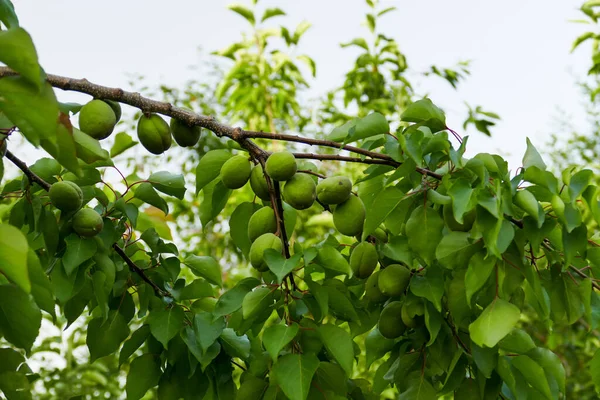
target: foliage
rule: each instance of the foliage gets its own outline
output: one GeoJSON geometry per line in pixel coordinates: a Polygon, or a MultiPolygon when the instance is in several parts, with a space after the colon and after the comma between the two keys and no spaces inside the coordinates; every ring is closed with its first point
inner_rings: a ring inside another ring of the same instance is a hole
{"type": "MultiPolygon", "coordinates": [[[[566,370],[578,366],[562,363],[558,353],[567,335],[582,336],[599,328],[599,244],[591,222],[600,223],[597,177],[590,169],[571,169],[555,177],[530,140],[519,173],[511,175],[502,157],[486,153],[464,158],[468,137],[452,144],[444,112],[427,97],[391,104],[385,76],[372,78],[359,66],[346,77],[369,93],[367,101],[343,89],[360,106],[355,118],[337,118],[326,140],[274,133],[283,126],[303,119],[293,107],[280,107],[269,99],[258,109],[231,100],[222,114],[231,116],[241,110],[250,130],[235,128],[206,115],[120,89],[102,87],[87,81],[46,75],[39,64],[32,40],[20,25],[9,0],[0,0],[0,20],[7,29],[0,32],[0,61],[12,68],[0,67],[0,116],[1,142],[9,148],[0,164],[14,163],[24,174],[2,182],[0,215],[0,330],[2,334],[0,390],[8,399],[56,396],[76,398],[113,397],[124,387],[127,399],[336,399],[537,398],[558,399],[567,395],[566,370]],[[145,152],[125,131],[100,142],[72,125],[79,108],[59,103],[53,88],[73,90],[139,110],[134,116],[170,117],[205,130],[196,148],[161,148],[168,154],[194,154],[195,174],[180,163],[181,174],[170,167],[179,159],[171,155],[169,170],[122,172],[118,165],[128,154],[145,152]],[[317,196],[317,183],[346,171],[327,165],[336,162],[356,165],[351,194],[344,188],[324,204],[317,196]],[[284,142],[299,166],[286,184],[270,178],[279,166],[265,146],[273,141],[284,142]],[[47,195],[53,183],[69,181],[81,189],[83,208],[91,217],[72,224],[79,207],[47,195]],[[247,159],[267,172],[257,178],[268,194],[262,202],[245,172],[239,182],[224,165],[235,156],[236,165],[247,159]],[[210,250],[216,244],[182,240],[179,228],[194,226],[227,239],[236,252],[210,250]],[[12,138],[18,134],[50,154],[29,166],[14,153],[12,138]],[[36,369],[36,355],[48,349],[63,352],[71,362],[65,370],[36,369]],[[276,232],[268,224],[250,227],[261,232],[253,243],[249,233],[250,220],[263,207],[272,207],[276,232]],[[72,329],[56,348],[45,341],[41,320],[61,328],[67,323],[72,329]],[[299,176],[307,183],[300,204],[289,200],[299,194],[286,186],[299,176]],[[73,363],[74,348],[81,348],[84,335],[90,362],[73,363]],[[375,247],[377,270],[372,269],[373,256],[362,256],[366,245],[375,247]],[[119,370],[126,383],[100,379],[119,370]],[[108,171],[117,171],[117,180],[107,183],[108,171]],[[181,216],[190,218],[186,225],[171,222],[181,216]],[[95,378],[96,387],[82,383],[95,378]],[[257,132],[266,125],[273,133],[257,132]],[[314,152],[300,152],[309,145],[314,152]]],[[[241,41],[229,54],[235,64],[232,70],[249,67],[249,75],[230,74],[218,96],[239,97],[241,79],[262,82],[256,96],[276,95],[265,83],[278,73],[292,74],[286,86],[303,81],[289,60],[281,66],[263,53],[269,33],[256,29],[257,47],[241,41]]],[[[403,58],[389,39],[381,38],[371,55],[381,63],[390,55],[403,58]]],[[[258,14],[242,5],[230,6],[255,28],[258,14]]],[[[585,371],[599,391],[598,355],[585,371]]],[[[261,22],[284,13],[277,8],[263,11],[261,22]]],[[[302,36],[279,30],[289,46],[302,36]]],[[[433,68],[453,85],[459,75],[433,68]]],[[[475,107],[471,120],[494,116],[475,107]]],[[[211,105],[192,101],[185,105],[207,110],[211,105]]],[[[376,11],[367,17],[374,34],[376,11]]],[[[164,87],[164,97],[175,95],[164,87]]]]}

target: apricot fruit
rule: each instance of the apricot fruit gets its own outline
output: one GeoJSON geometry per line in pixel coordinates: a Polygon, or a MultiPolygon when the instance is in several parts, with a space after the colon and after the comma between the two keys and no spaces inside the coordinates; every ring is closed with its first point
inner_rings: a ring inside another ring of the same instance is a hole
{"type": "Polygon", "coordinates": [[[293,154],[287,151],[273,152],[268,158],[265,164],[265,168],[268,176],[277,181],[286,181],[290,179],[295,175],[297,168],[296,160],[293,154]]]}
{"type": "Polygon", "coordinates": [[[368,278],[372,274],[376,267],[378,262],[378,254],[375,246],[367,242],[361,242],[355,247],[350,256],[350,266],[355,276],[361,279],[368,278]]]}
{"type": "Polygon", "coordinates": [[[383,294],[392,297],[399,296],[404,293],[409,283],[411,275],[409,269],[400,264],[392,264],[380,271],[378,279],[378,287],[383,294]]]}
{"type": "Polygon", "coordinates": [[[94,210],[89,208],[83,208],[76,213],[73,218],[72,223],[73,228],[78,235],[85,237],[92,237],[98,234],[103,228],[103,221],[101,215],[94,210]]]}
{"type": "Polygon", "coordinates": [[[381,303],[388,299],[388,296],[384,295],[379,289],[378,282],[378,278],[381,271],[376,271],[368,278],[365,284],[365,292],[364,296],[367,301],[374,303],[381,303]]]}
{"type": "Polygon", "coordinates": [[[266,201],[270,200],[270,196],[268,186],[264,174],[263,169],[261,164],[258,164],[252,168],[250,179],[250,184],[252,189],[256,196],[262,200],[266,201]]]}
{"type": "Polygon", "coordinates": [[[120,103],[116,101],[110,100],[102,100],[105,102],[109,105],[115,114],[116,119],[116,123],[120,121],[122,115],[122,111],[120,103]]]}
{"type": "Polygon", "coordinates": [[[283,191],[284,200],[295,209],[299,210],[303,210],[311,207],[315,200],[316,196],[316,184],[309,174],[298,173],[286,182],[283,191]]]}
{"type": "Polygon", "coordinates": [[[351,195],[352,183],[350,179],[344,176],[334,176],[321,180],[317,186],[317,197],[319,201],[325,204],[339,204],[345,202],[349,197],[351,195]]]}
{"type": "Polygon", "coordinates": [[[268,267],[264,258],[264,252],[268,249],[273,249],[280,252],[282,249],[282,245],[281,241],[279,237],[272,233],[265,233],[257,238],[252,244],[250,248],[249,256],[250,260],[252,266],[259,271],[263,272],[268,270],[268,267]]]}
{"type": "Polygon", "coordinates": [[[251,174],[251,164],[248,157],[240,154],[233,157],[226,161],[222,166],[220,172],[220,179],[225,186],[230,189],[237,189],[243,187],[249,179],[251,174]]]}
{"type": "Polygon", "coordinates": [[[137,130],[138,138],[143,147],[151,153],[158,155],[163,153],[170,148],[172,142],[170,130],[169,126],[163,118],[156,114],[145,114],[138,120],[137,130]]]}
{"type": "Polygon", "coordinates": [[[401,314],[402,306],[402,302],[398,301],[393,301],[386,305],[381,312],[378,323],[378,329],[382,336],[389,339],[395,339],[401,336],[406,331],[406,327],[402,320],[401,314]]]}
{"type": "Polygon", "coordinates": [[[359,197],[351,195],[346,201],[336,206],[333,212],[333,221],[336,228],[342,235],[353,236],[360,234],[363,229],[366,211],[363,202],[359,197]]]}
{"type": "Polygon", "coordinates": [[[78,210],[82,206],[83,198],[83,194],[81,188],[73,182],[69,181],[62,181],[53,183],[49,191],[49,197],[52,204],[60,210],[65,212],[78,210]]]}
{"type": "Polygon", "coordinates": [[[266,233],[275,233],[277,230],[277,224],[274,211],[272,208],[267,206],[262,208],[257,211],[250,217],[248,225],[248,236],[251,242],[253,242],[260,236],[266,233]]]}
{"type": "Polygon", "coordinates": [[[81,131],[98,140],[106,139],[113,131],[117,121],[115,113],[110,105],[104,101],[96,99],[89,102],[82,107],[79,113],[79,126],[81,131]]]}
{"type": "Polygon", "coordinates": [[[182,147],[191,147],[195,146],[198,142],[201,135],[201,128],[198,126],[191,126],[184,122],[175,118],[171,118],[170,123],[170,127],[173,138],[178,145],[182,147]]]}

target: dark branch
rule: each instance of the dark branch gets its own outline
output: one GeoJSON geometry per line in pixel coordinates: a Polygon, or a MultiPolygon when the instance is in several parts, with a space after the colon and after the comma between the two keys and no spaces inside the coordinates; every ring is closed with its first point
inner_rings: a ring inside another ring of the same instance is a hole
{"type": "Polygon", "coordinates": [[[130,269],[132,271],[139,275],[142,279],[152,287],[158,297],[173,297],[170,293],[162,289],[155,283],[147,277],[143,270],[136,265],[126,254],[124,250],[115,243],[112,246],[116,253],[123,259],[130,269]]]}
{"type": "Polygon", "coordinates": [[[42,187],[46,191],[50,191],[51,184],[47,182],[40,177],[28,168],[26,164],[9,151],[7,151],[5,157],[9,160],[21,170],[28,178],[31,183],[36,183],[42,187]]]}

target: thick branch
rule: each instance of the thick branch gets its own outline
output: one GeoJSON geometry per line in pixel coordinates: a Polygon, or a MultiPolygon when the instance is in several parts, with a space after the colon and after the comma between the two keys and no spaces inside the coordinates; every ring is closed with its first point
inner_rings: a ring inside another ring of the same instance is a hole
{"type": "Polygon", "coordinates": [[[7,151],[5,157],[9,160],[21,170],[28,178],[31,183],[36,183],[42,187],[46,191],[50,191],[51,184],[47,182],[40,177],[28,168],[26,164],[9,151],[7,151]]]}

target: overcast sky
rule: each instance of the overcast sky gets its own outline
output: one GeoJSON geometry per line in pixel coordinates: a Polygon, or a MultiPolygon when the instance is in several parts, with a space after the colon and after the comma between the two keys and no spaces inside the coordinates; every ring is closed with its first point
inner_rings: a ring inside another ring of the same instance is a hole
{"type": "MultiPolygon", "coordinates": [[[[463,134],[461,124],[465,115],[464,100],[500,114],[502,118],[491,139],[473,132],[469,140],[469,153],[496,152],[508,156],[513,169],[519,166],[525,146],[525,136],[530,136],[539,149],[545,143],[561,110],[583,127],[582,97],[575,85],[576,80],[584,77],[589,63],[589,50],[585,47],[570,55],[572,40],[588,27],[568,21],[580,17],[577,9],[583,0],[515,0],[493,1],[471,0],[388,0],[381,3],[397,6],[399,10],[383,18],[380,31],[397,39],[413,70],[425,70],[429,65],[452,66],[459,60],[472,59],[472,75],[457,92],[440,80],[428,82],[418,87],[447,112],[449,126],[463,134]]],[[[206,50],[203,54],[223,47],[238,39],[247,26],[242,18],[227,10],[225,0],[113,0],[93,1],[71,0],[13,0],[22,25],[31,33],[46,72],[73,77],[83,77],[103,85],[127,87],[127,74],[138,73],[146,76],[150,82],[177,85],[192,77],[188,66],[199,63],[198,46],[206,50]]],[[[313,25],[303,39],[300,51],[310,55],[318,62],[318,76],[312,83],[310,95],[315,97],[342,83],[343,73],[351,67],[356,52],[338,45],[364,33],[363,20],[367,7],[362,0],[260,0],[260,7],[278,6],[287,11],[288,17],[271,20],[291,26],[308,19],[313,25]]],[[[86,101],[86,97],[61,94],[60,99],[86,101]]]]}

